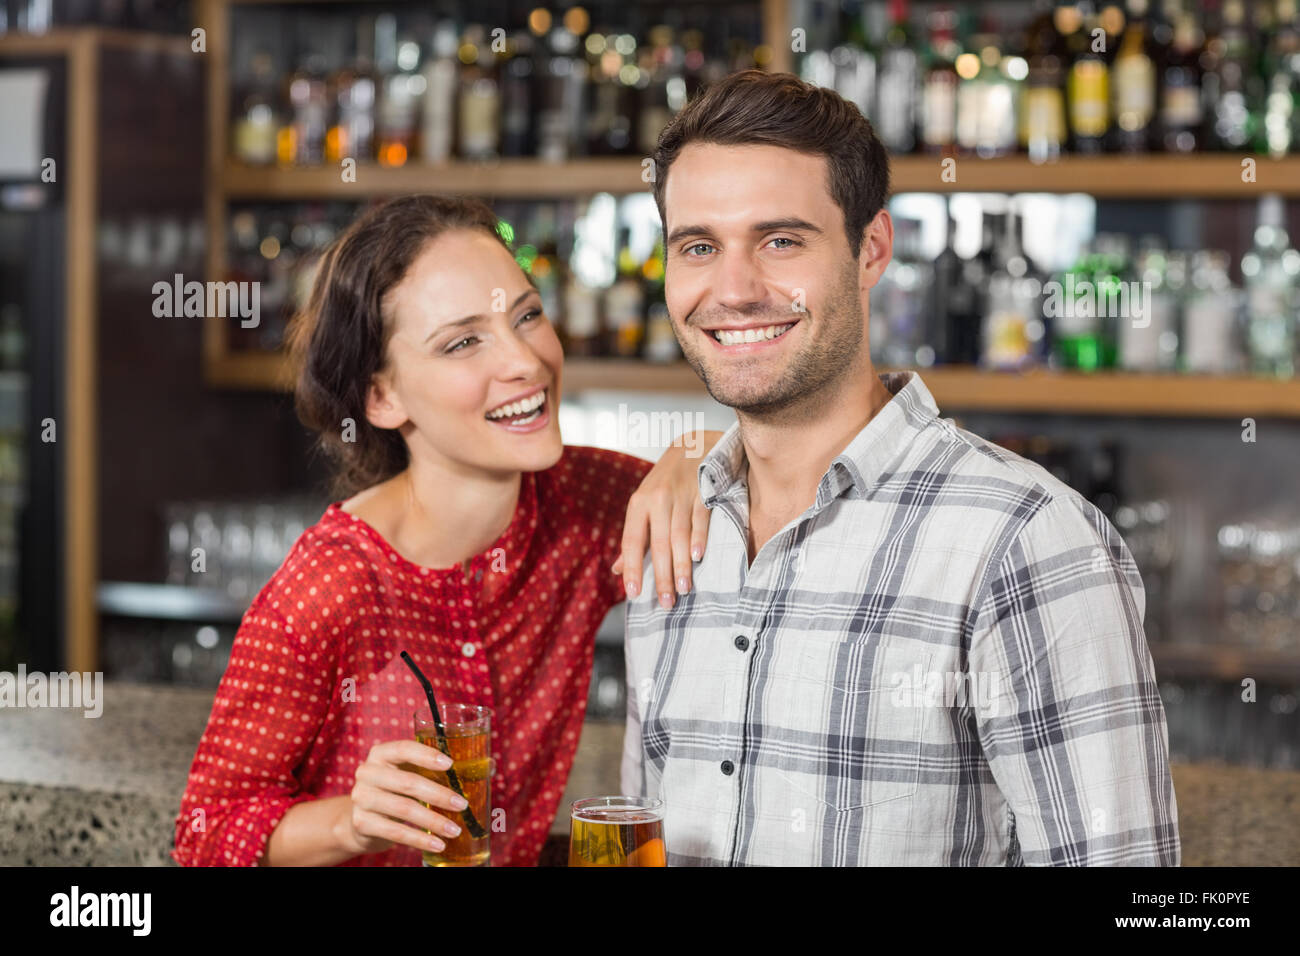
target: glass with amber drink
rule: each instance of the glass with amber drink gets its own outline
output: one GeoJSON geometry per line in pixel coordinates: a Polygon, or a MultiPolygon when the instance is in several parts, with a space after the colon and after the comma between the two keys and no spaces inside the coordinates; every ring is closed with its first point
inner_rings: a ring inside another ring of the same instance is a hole
{"type": "MultiPolygon", "coordinates": [[[[431,833],[446,844],[443,851],[422,850],[424,865],[437,867],[490,865],[490,780],[492,773],[490,720],[492,712],[488,707],[459,703],[439,704],[447,748],[445,752],[453,759],[452,771],[468,804],[464,811],[457,811],[421,804],[460,826],[462,832],[454,838],[431,833]]],[[[440,749],[436,725],[428,710],[414,712],[415,739],[436,749],[440,749]]],[[[412,770],[442,786],[455,790],[447,772],[409,765],[403,767],[412,770]]]]}
{"type": "Polygon", "coordinates": [[[663,801],[658,799],[636,796],[602,796],[579,800],[572,803],[569,867],[666,867],[666,853],[663,835],[663,801]]]}

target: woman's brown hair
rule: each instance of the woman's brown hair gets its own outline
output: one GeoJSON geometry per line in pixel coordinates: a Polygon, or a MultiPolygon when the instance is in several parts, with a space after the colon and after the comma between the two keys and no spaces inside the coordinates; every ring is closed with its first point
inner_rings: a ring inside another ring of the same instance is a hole
{"type": "Polygon", "coordinates": [[[387,346],[393,330],[381,308],[386,293],[400,282],[427,243],[452,229],[483,229],[510,248],[498,230],[498,218],[484,202],[468,198],[420,195],[394,199],[365,211],[323,253],[306,307],[294,318],[289,341],[296,373],[295,406],[300,420],[317,434],[317,444],[335,464],[333,494],[343,498],[395,475],[409,465],[406,443],[396,430],[376,428],[366,418],[367,393],[373,377],[385,368],[387,346]],[[353,441],[344,441],[346,419],[353,421],[353,441]]]}

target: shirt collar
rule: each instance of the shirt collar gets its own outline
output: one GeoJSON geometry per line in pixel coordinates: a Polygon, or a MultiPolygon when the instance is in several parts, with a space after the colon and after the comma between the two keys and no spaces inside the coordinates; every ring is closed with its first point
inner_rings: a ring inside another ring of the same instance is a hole
{"type": "MultiPolygon", "coordinates": [[[[821,507],[851,488],[855,497],[864,497],[880,480],[884,471],[924,428],[938,417],[938,408],[932,395],[915,371],[879,373],[880,380],[894,396],[832,461],[819,486],[817,505],[821,507]]],[[[734,495],[747,479],[748,462],[737,422],[731,426],[701,463],[699,469],[699,484],[702,500],[710,508],[719,500],[734,495]]]]}

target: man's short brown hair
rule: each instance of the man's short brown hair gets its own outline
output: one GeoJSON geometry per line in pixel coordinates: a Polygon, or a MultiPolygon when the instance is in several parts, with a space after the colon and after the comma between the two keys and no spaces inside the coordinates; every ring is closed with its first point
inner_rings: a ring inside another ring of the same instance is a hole
{"type": "Polygon", "coordinates": [[[856,107],[834,91],[807,83],[792,74],[747,70],[730,74],[702,91],[661,131],[654,157],[655,177],[653,192],[663,226],[667,229],[664,200],[668,171],[683,147],[693,142],[721,145],[770,145],[827,157],[830,195],[844,213],[846,234],[854,258],[859,254],[863,231],[884,206],[889,192],[889,158],[871,124],[856,107]]]}

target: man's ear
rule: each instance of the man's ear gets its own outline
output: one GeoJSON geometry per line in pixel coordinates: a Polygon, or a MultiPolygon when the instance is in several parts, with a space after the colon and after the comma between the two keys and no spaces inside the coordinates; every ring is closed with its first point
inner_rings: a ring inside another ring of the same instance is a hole
{"type": "Polygon", "coordinates": [[[405,424],[408,419],[401,401],[394,388],[389,374],[380,372],[375,375],[368,386],[366,398],[366,417],[371,424],[379,428],[396,429],[405,424]]]}
{"type": "Polygon", "coordinates": [[[878,283],[892,256],[893,232],[892,220],[887,210],[882,209],[864,229],[859,255],[859,270],[860,288],[864,294],[878,283]]]}

